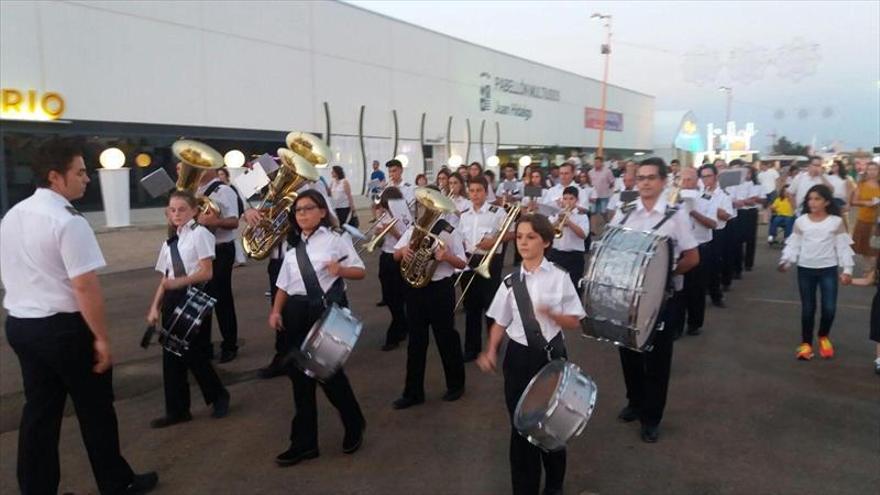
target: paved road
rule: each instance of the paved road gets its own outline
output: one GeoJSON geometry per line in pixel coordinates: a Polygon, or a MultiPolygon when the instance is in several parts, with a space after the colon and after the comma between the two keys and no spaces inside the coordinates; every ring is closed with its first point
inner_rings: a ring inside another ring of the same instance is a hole
{"type": "MultiPolygon", "coordinates": [[[[568,346],[571,358],[593,376],[599,387],[597,410],[584,433],[570,444],[566,490],[573,494],[786,494],[875,493],[880,483],[880,380],[871,369],[873,348],[867,337],[871,289],[842,288],[833,336],[838,355],[831,361],[796,362],[792,356],[800,334],[795,276],[770,271],[779,252],[760,247],[758,267],[735,285],[725,310],[709,309],[705,334],[676,342],[669,402],[660,443],[648,446],[638,439],[638,426],[618,423],[614,417],[626,399],[616,349],[571,333],[568,346]]],[[[230,417],[213,421],[194,393],[194,422],[162,430],[149,430],[148,421],[162,413],[160,350],[138,348],[144,312],[157,276],[144,270],[103,275],[117,364],[114,371],[123,450],[137,470],[158,469],[161,494],[245,493],[350,494],[508,494],[507,444],[509,434],[500,376],[482,374],[469,364],[467,394],[457,403],[442,403],[443,379],[434,344],[429,350],[426,405],[394,412],[389,404],[402,390],[406,351],[379,352],[387,319],[386,308],[378,308],[377,259],[370,258],[368,279],[351,284],[350,295],[354,309],[365,321],[365,332],[346,369],[368,420],[365,447],[352,457],[341,453],[342,428],[327,400],[319,393],[321,458],[290,468],[277,468],[273,456],[286,449],[293,404],[288,379],[257,380],[254,373],[270,356],[271,334],[266,328],[265,264],[252,264],[236,271],[235,279],[241,335],[244,341],[239,360],[218,367],[233,396],[230,417]]],[[[4,493],[15,493],[16,430],[22,398],[18,365],[4,338],[0,341],[0,489],[4,493]]],[[[64,421],[61,444],[62,492],[96,493],[75,419],[71,416],[64,421]]]]}

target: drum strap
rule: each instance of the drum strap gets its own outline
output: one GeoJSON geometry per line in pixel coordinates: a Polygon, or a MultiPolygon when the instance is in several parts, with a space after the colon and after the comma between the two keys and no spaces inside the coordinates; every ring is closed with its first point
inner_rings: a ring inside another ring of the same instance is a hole
{"type": "Polygon", "coordinates": [[[310,304],[316,306],[324,304],[324,292],[320,285],[319,281],[307,252],[306,247],[307,241],[302,239],[296,244],[295,251],[298,266],[309,300],[310,304]]]}
{"type": "Polygon", "coordinates": [[[549,360],[560,358],[564,358],[564,351],[556,348],[552,343],[546,340],[541,331],[540,325],[535,316],[531,299],[528,292],[524,279],[521,274],[513,273],[509,278],[514,296],[523,326],[527,341],[529,347],[542,350],[546,352],[549,360]]]}
{"type": "Polygon", "coordinates": [[[179,237],[175,235],[167,240],[167,243],[171,256],[173,272],[175,278],[182,278],[186,276],[186,270],[179,251],[178,245],[179,237]]]}

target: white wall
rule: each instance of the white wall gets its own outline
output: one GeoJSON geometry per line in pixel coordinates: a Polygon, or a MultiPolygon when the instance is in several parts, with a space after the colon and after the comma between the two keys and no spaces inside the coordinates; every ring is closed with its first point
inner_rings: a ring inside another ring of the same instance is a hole
{"type": "MultiPolygon", "coordinates": [[[[360,107],[366,105],[364,125],[368,161],[391,159],[392,109],[397,109],[401,143],[413,149],[406,175],[410,180],[421,170],[422,158],[418,142],[421,114],[426,112],[426,139],[445,139],[448,116],[454,117],[451,135],[453,152],[464,155],[467,140],[465,118],[471,121],[471,160],[480,158],[478,138],[481,121],[486,120],[487,155],[495,151],[495,121],[501,122],[501,144],[534,145],[597,146],[598,131],[584,129],[584,106],[600,107],[600,83],[487,49],[337,2],[167,2],[147,1],[103,2],[76,1],[72,2],[0,2],[0,82],[4,88],[60,92],[66,99],[65,119],[173,124],[273,130],[299,129],[322,133],[325,128],[323,101],[329,102],[333,135],[332,144],[354,184],[359,184],[362,167],[357,133],[360,107]],[[493,88],[493,100],[522,104],[534,111],[531,120],[479,111],[479,92],[481,72],[560,90],[560,102],[501,93],[493,88]]],[[[605,132],[605,147],[651,149],[654,101],[652,97],[610,86],[607,109],[624,113],[624,132],[605,132]]]]}

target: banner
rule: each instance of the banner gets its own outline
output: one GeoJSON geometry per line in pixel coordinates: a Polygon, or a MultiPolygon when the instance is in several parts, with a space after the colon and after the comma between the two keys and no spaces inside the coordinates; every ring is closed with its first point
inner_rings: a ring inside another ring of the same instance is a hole
{"type": "MultiPolygon", "coordinates": [[[[623,132],[623,113],[605,111],[605,130],[610,131],[623,132]]],[[[585,128],[592,129],[601,129],[601,109],[586,107],[585,110],[585,128]]]]}

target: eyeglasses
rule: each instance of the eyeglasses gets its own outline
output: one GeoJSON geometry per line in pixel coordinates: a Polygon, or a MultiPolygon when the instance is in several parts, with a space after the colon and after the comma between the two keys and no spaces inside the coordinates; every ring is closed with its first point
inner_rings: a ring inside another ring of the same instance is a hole
{"type": "Polygon", "coordinates": [[[708,174],[704,174],[699,177],[701,178],[710,178],[715,176],[715,174],[711,174],[712,173],[708,174]]]}
{"type": "Polygon", "coordinates": [[[318,206],[314,205],[310,205],[308,206],[304,206],[296,207],[293,211],[297,214],[305,213],[318,209],[318,206]]]}
{"type": "Polygon", "coordinates": [[[636,177],[636,181],[640,182],[647,181],[652,181],[656,180],[660,178],[660,176],[655,174],[651,174],[653,175],[637,175],[636,177]]]}

